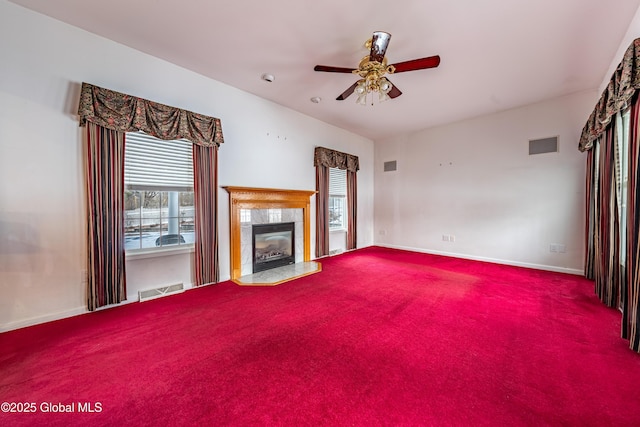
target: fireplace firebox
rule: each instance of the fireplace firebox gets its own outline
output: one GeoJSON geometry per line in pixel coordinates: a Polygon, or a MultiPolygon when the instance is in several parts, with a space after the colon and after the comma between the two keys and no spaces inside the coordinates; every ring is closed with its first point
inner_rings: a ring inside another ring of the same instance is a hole
{"type": "Polygon", "coordinates": [[[289,222],[286,223],[252,225],[253,245],[253,273],[295,263],[295,222],[289,222]]]}

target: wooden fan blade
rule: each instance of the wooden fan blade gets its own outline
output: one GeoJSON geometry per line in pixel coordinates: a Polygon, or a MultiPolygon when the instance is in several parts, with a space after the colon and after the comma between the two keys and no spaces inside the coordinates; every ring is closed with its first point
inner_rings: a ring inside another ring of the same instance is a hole
{"type": "Polygon", "coordinates": [[[385,32],[379,31],[375,31],[372,36],[371,44],[370,61],[376,61],[382,63],[385,56],[386,52],[391,36],[391,34],[385,32]]]}
{"type": "Polygon", "coordinates": [[[440,58],[437,54],[436,56],[427,57],[398,63],[393,65],[395,69],[394,73],[404,72],[409,71],[432,68],[437,67],[440,63],[440,58]]]}
{"type": "Polygon", "coordinates": [[[402,93],[397,87],[396,85],[392,83],[392,87],[390,91],[388,92],[388,96],[393,99],[401,95],[402,93]]]}
{"type": "Polygon", "coordinates": [[[336,67],[332,66],[317,65],[314,67],[314,71],[330,72],[341,73],[352,73],[353,69],[353,68],[336,67]]]}
{"type": "Polygon", "coordinates": [[[340,95],[335,99],[337,100],[344,100],[351,95],[354,91],[358,83],[357,80],[355,83],[346,90],[340,95]]]}

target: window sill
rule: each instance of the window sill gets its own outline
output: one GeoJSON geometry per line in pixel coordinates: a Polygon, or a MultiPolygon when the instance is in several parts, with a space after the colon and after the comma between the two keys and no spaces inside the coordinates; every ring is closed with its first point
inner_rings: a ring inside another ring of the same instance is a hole
{"type": "Polygon", "coordinates": [[[178,247],[174,247],[158,249],[142,249],[125,252],[125,260],[136,260],[140,259],[153,258],[176,255],[194,252],[194,244],[188,245],[181,245],[178,247]]]}
{"type": "Polygon", "coordinates": [[[347,230],[346,228],[343,228],[339,229],[330,229],[329,232],[332,233],[343,233],[347,232],[347,230]]]}

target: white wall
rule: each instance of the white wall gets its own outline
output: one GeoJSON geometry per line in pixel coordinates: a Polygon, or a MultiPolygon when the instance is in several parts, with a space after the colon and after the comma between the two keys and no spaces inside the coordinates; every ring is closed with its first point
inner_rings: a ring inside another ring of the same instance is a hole
{"type": "Polygon", "coordinates": [[[621,41],[617,51],[612,56],[610,65],[604,76],[601,84],[599,88],[599,95],[603,92],[609,83],[612,75],[621,61],[626,50],[635,39],[640,37],[640,8],[638,8],[629,26],[625,35],[621,41]]]}
{"type": "Polygon", "coordinates": [[[577,148],[580,132],[597,98],[597,93],[593,91],[564,97],[541,103],[426,130],[375,144],[375,242],[381,245],[538,268],[581,273],[583,266],[585,156],[577,148]],[[528,140],[548,137],[559,135],[559,152],[528,156],[528,140]],[[398,171],[383,173],[383,162],[396,160],[398,171]],[[566,253],[550,253],[550,244],[566,245],[566,253]],[[443,235],[455,235],[455,242],[443,242],[443,235]]]}
{"type": "MultiPolygon", "coordinates": [[[[76,115],[80,85],[84,81],[107,88],[193,111],[221,118],[225,141],[219,151],[219,185],[314,190],[313,148],[319,145],[359,155],[361,168],[358,178],[358,247],[370,246],[373,241],[373,142],[142,53],[0,0],[0,212],[0,331],[85,312],[86,237],[81,130],[76,115]]],[[[138,289],[179,281],[191,284],[191,253],[156,258],[141,258],[127,261],[128,294],[134,298],[138,289]]],[[[219,189],[219,219],[221,280],[230,278],[228,194],[219,189]]],[[[312,231],[312,249],[316,237],[312,231]]]]}

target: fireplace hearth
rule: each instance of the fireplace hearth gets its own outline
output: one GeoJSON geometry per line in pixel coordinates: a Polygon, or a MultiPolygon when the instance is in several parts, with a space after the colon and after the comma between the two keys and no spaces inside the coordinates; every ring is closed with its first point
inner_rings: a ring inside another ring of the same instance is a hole
{"type": "Polygon", "coordinates": [[[295,263],[295,222],[289,222],[287,223],[275,223],[252,225],[253,255],[253,273],[295,263]]]}

